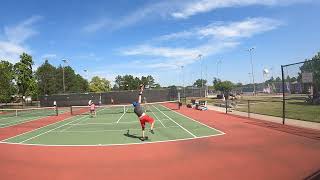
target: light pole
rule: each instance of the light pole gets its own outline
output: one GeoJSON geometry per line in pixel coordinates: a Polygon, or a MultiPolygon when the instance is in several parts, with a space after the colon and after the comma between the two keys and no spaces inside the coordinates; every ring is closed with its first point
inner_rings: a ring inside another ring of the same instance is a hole
{"type": "Polygon", "coordinates": [[[203,70],[202,63],[203,63],[201,58],[202,56],[202,54],[199,54],[198,57],[200,61],[201,65],[201,88],[203,88],[203,70]]]}
{"type": "Polygon", "coordinates": [[[250,54],[251,66],[251,70],[253,85],[253,92],[255,96],[256,94],[256,89],[255,84],[254,73],[253,64],[252,51],[256,48],[253,47],[249,49],[248,50],[250,54]]]}
{"type": "Polygon", "coordinates": [[[203,76],[202,62],[202,58],[201,60],[202,54],[199,54],[198,57],[201,64],[200,63],[201,67],[201,83],[200,96],[202,96],[202,93],[201,93],[203,86],[203,79],[202,74],[203,76]]]}
{"type": "Polygon", "coordinates": [[[183,70],[184,66],[182,64],[181,69],[182,78],[183,86],[183,94],[184,98],[186,98],[185,91],[185,87],[184,82],[185,84],[184,79],[184,71],[183,70]]]}
{"type": "Polygon", "coordinates": [[[62,59],[63,63],[63,69],[62,67],[63,71],[63,91],[65,94],[65,72],[64,71],[65,65],[67,62],[67,60],[66,59],[62,59]]]}

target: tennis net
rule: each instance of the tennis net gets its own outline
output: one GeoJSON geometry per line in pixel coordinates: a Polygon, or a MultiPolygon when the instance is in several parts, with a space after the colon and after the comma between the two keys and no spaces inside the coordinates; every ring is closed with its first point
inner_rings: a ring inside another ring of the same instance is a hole
{"type": "MultiPolygon", "coordinates": [[[[110,105],[96,106],[95,112],[96,110],[97,115],[110,114],[117,114],[130,113],[134,113],[134,108],[131,104],[128,104],[124,105],[110,105]]],[[[180,106],[178,101],[164,101],[166,102],[146,103],[141,103],[141,107],[142,106],[144,111],[147,112],[151,112],[156,109],[162,111],[178,110],[180,106]]],[[[90,113],[90,106],[71,106],[70,111],[72,116],[73,115],[89,115],[90,113]]]]}
{"type": "Polygon", "coordinates": [[[7,117],[19,116],[24,117],[44,116],[57,116],[58,114],[58,108],[52,107],[43,107],[41,108],[34,108],[16,109],[0,109],[0,118],[7,117]]]}

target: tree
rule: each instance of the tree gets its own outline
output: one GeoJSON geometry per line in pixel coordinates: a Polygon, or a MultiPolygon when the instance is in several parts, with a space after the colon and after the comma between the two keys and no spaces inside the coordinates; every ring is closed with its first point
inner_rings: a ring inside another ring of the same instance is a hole
{"type": "Polygon", "coordinates": [[[15,94],[16,93],[16,89],[13,81],[14,79],[14,73],[13,64],[7,61],[0,61],[0,102],[10,102],[11,98],[11,96],[15,94]]]}
{"type": "Polygon", "coordinates": [[[313,90],[314,94],[313,98],[316,99],[320,97],[320,93],[319,95],[320,89],[320,52],[318,52],[318,54],[314,56],[311,60],[312,61],[306,61],[300,68],[301,73],[299,73],[297,80],[301,80],[302,78],[302,73],[305,72],[311,72],[313,75],[313,90]]]}
{"type": "Polygon", "coordinates": [[[161,88],[160,84],[157,83],[151,86],[151,87],[155,89],[160,89],[161,88]]]}
{"type": "Polygon", "coordinates": [[[16,82],[18,87],[18,93],[23,96],[25,96],[27,91],[29,90],[31,82],[32,82],[34,77],[33,76],[32,67],[33,63],[32,56],[29,55],[25,53],[24,52],[21,56],[20,54],[20,61],[15,64],[14,66],[16,78],[16,82]]]}
{"type": "Polygon", "coordinates": [[[69,66],[63,67],[60,65],[56,70],[55,76],[56,78],[56,85],[58,89],[58,93],[64,92],[63,91],[63,72],[64,70],[65,88],[65,92],[67,93],[71,93],[86,92],[88,89],[88,82],[80,75],[75,73],[75,72],[72,67],[69,66]]]}
{"type": "Polygon", "coordinates": [[[135,77],[131,75],[126,75],[122,76],[118,75],[115,79],[115,84],[113,88],[115,90],[135,90],[139,89],[140,84],[144,84],[146,86],[160,88],[160,86],[159,84],[155,84],[155,82],[154,78],[150,75],[146,76],[148,77],[142,76],[141,78],[135,77]]]}
{"type": "MultiPolygon", "coordinates": [[[[82,75],[77,74],[76,77],[75,85],[73,87],[75,91],[80,92],[87,92],[89,89],[89,85],[88,81],[81,76],[82,75]]],[[[110,89],[110,86],[109,87],[110,89]]]]}
{"type": "Polygon", "coordinates": [[[115,77],[115,83],[113,89],[116,90],[122,90],[119,88],[123,86],[123,83],[122,76],[119,75],[115,77]]]}
{"type": "Polygon", "coordinates": [[[218,83],[222,81],[221,80],[217,78],[214,78],[213,82],[213,86],[214,86],[218,83]]]}
{"type": "Polygon", "coordinates": [[[28,96],[31,96],[33,100],[34,99],[38,99],[39,92],[39,88],[38,87],[40,86],[38,86],[35,78],[32,78],[30,81],[29,87],[26,92],[27,97],[28,96]]]}
{"type": "Polygon", "coordinates": [[[45,61],[37,70],[35,74],[35,78],[36,77],[39,89],[39,93],[42,95],[50,95],[58,92],[57,86],[57,82],[56,73],[57,69],[46,60],[45,61]]]}
{"type": "Polygon", "coordinates": [[[230,92],[234,87],[234,84],[232,82],[228,81],[221,81],[223,82],[219,81],[221,82],[216,83],[214,86],[217,91],[220,91],[226,93],[230,92]]]}
{"type": "Polygon", "coordinates": [[[123,75],[123,80],[122,84],[123,82],[122,86],[123,84],[122,89],[125,90],[129,90],[138,89],[139,85],[139,82],[136,81],[139,81],[139,77],[138,79],[133,77],[132,75],[126,75],[124,77],[123,75]]]}
{"type": "Polygon", "coordinates": [[[281,82],[282,81],[280,77],[277,77],[275,80],[275,82],[281,82]]]}
{"type": "Polygon", "coordinates": [[[89,88],[90,92],[105,92],[110,91],[110,90],[111,84],[110,86],[110,81],[106,80],[105,78],[101,78],[97,76],[94,76],[90,82],[89,84],[89,88]]]}
{"type": "Polygon", "coordinates": [[[235,83],[235,87],[242,87],[244,85],[240,82],[236,84],[235,83]]]}
{"type": "Polygon", "coordinates": [[[203,86],[201,85],[206,86],[207,80],[201,79],[197,79],[194,83],[193,85],[197,87],[201,87],[203,86]]]}
{"type": "Polygon", "coordinates": [[[146,76],[148,77],[142,76],[141,79],[141,83],[148,87],[149,87],[153,86],[155,82],[154,83],[154,78],[150,75],[146,76]]]}

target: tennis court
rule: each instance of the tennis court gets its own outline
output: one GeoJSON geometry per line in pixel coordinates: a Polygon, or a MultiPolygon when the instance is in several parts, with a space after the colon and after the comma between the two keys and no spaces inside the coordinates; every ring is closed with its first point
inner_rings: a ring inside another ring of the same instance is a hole
{"type": "MultiPolygon", "coordinates": [[[[38,145],[69,145],[73,146],[78,145],[119,145],[143,143],[148,143],[174,141],[201,138],[205,137],[223,135],[224,133],[179,113],[173,110],[179,105],[172,103],[151,103],[144,106],[148,115],[154,118],[156,122],[154,130],[155,134],[145,131],[149,139],[143,142],[140,140],[141,134],[141,129],[139,121],[133,111],[133,107],[126,105],[105,106],[97,109],[97,116],[91,116],[88,112],[87,114],[88,107],[72,107],[70,112],[74,115],[69,118],[31,131],[4,140],[1,142],[11,143],[38,145]]],[[[146,130],[150,129],[148,124],[146,130]]]]}
{"type": "Polygon", "coordinates": [[[0,109],[0,128],[3,128],[12,126],[27,122],[33,121],[45,117],[52,116],[56,116],[65,112],[66,112],[67,109],[62,108],[59,110],[53,107],[44,107],[40,108],[36,108],[16,109],[0,109]]]}

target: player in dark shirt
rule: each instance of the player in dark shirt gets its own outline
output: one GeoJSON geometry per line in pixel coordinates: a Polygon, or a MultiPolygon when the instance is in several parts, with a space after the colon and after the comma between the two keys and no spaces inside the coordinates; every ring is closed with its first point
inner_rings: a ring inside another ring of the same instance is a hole
{"type": "Polygon", "coordinates": [[[153,135],[154,133],[153,129],[154,127],[154,122],[155,122],[153,118],[144,113],[143,109],[140,104],[141,104],[141,98],[144,88],[142,84],[140,87],[140,91],[139,95],[138,102],[133,102],[134,110],[135,113],[138,117],[139,118],[142,129],[142,136],[141,140],[144,141],[146,139],[145,132],[145,126],[146,122],[150,123],[151,125],[150,131],[153,135]]]}

